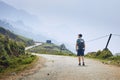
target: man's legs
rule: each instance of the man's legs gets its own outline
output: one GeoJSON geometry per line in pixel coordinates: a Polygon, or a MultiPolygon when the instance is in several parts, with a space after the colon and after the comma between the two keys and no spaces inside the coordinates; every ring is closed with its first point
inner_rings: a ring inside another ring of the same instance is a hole
{"type": "Polygon", "coordinates": [[[81,65],[81,56],[78,56],[79,65],[81,65]]]}
{"type": "Polygon", "coordinates": [[[84,61],[84,56],[81,56],[82,60],[83,63],[84,61]]]}
{"type": "Polygon", "coordinates": [[[82,58],[83,66],[85,66],[84,60],[84,56],[80,57],[82,58]]]}
{"type": "Polygon", "coordinates": [[[81,65],[81,59],[82,61],[82,65],[85,66],[84,59],[84,50],[79,50],[78,53],[77,57],[78,56],[79,65],[81,65]]]}

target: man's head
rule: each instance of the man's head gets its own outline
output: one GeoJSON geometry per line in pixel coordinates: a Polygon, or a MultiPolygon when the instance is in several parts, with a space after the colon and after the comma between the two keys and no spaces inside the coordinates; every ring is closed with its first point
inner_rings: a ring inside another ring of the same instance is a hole
{"type": "Polygon", "coordinates": [[[82,36],[82,34],[78,34],[78,37],[81,38],[82,36]]]}

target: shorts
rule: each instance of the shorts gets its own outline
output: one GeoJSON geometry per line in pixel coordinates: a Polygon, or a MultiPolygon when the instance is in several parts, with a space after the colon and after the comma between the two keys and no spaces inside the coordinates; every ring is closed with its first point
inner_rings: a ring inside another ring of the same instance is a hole
{"type": "Polygon", "coordinates": [[[77,52],[77,56],[84,56],[84,49],[78,49],[77,52]]]}

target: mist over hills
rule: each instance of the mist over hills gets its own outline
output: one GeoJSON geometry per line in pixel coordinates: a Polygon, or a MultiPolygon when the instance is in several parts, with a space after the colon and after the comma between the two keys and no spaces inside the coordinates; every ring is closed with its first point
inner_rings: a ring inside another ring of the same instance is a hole
{"type": "Polygon", "coordinates": [[[12,22],[7,20],[0,20],[0,26],[11,31],[12,32],[16,34],[21,35],[25,37],[27,37],[33,39],[35,41],[44,42],[49,39],[53,41],[51,42],[59,43],[57,41],[48,37],[44,36],[40,34],[37,34],[33,33],[31,28],[27,28],[30,26],[25,26],[24,23],[20,22],[21,21],[16,22],[12,22]],[[12,24],[11,25],[11,23],[12,23],[12,24]],[[22,27],[21,28],[21,26],[22,26],[22,27]]]}
{"type": "Polygon", "coordinates": [[[16,8],[8,4],[3,1],[0,0],[0,26],[4,27],[4,28],[9,30],[14,33],[20,35],[33,39],[34,41],[45,42],[47,40],[52,40],[53,43],[61,45],[59,44],[63,44],[60,42],[58,42],[58,40],[53,39],[48,36],[45,36],[43,35],[39,32],[34,31],[34,28],[37,26],[41,27],[38,25],[40,22],[40,21],[37,17],[37,16],[31,14],[23,10],[16,9],[16,8]]]}
{"type": "Polygon", "coordinates": [[[0,11],[1,9],[0,13],[1,11],[0,17],[1,19],[5,19],[13,21],[23,20],[21,21],[25,22],[27,25],[31,24],[29,25],[34,24],[36,23],[38,19],[37,16],[29,14],[29,13],[23,10],[21,10],[17,9],[10,5],[5,3],[6,2],[0,1],[0,11]]]}
{"type": "Polygon", "coordinates": [[[0,26],[5,27],[3,28],[8,29],[13,32],[18,34],[23,35],[26,37],[28,37],[34,39],[36,41],[40,41],[44,42],[45,40],[49,39],[49,38],[40,34],[37,34],[33,32],[33,26],[37,26],[36,25],[39,21],[37,17],[38,16],[32,15],[29,13],[23,10],[19,10],[10,5],[5,3],[6,2],[0,1],[0,11],[1,9],[0,14],[1,12],[0,17],[0,26]]]}
{"type": "Polygon", "coordinates": [[[5,37],[15,41],[17,42],[21,42],[24,43],[25,46],[29,46],[34,45],[34,41],[31,39],[29,39],[20,35],[17,35],[8,30],[3,28],[4,27],[0,27],[0,35],[5,36],[5,37]]]}

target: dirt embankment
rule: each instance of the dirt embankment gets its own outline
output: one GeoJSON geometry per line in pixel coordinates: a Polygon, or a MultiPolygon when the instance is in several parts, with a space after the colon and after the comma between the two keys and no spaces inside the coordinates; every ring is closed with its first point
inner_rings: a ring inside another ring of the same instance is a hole
{"type": "Polygon", "coordinates": [[[16,73],[17,72],[12,72],[3,76],[4,77],[0,78],[0,80],[21,80],[23,77],[37,73],[43,66],[44,68],[44,64],[46,60],[44,59],[46,58],[40,57],[38,55],[38,59],[36,63],[36,61],[29,65],[31,66],[27,68],[23,71],[16,73]]]}

